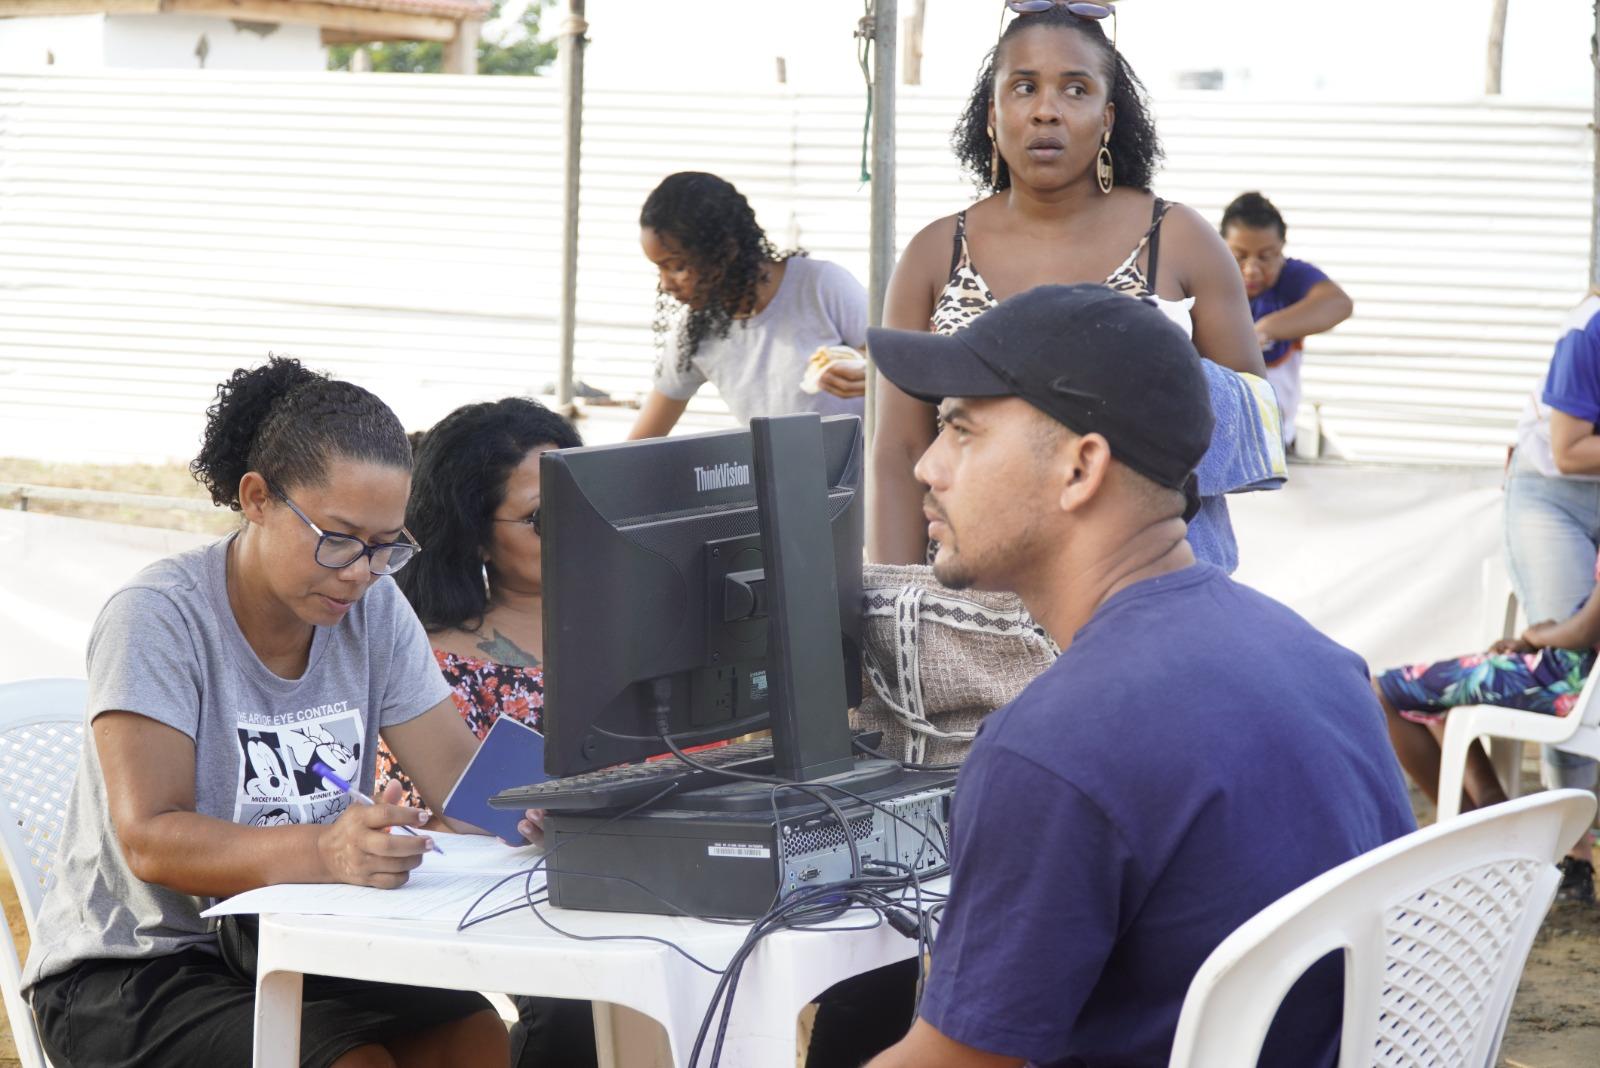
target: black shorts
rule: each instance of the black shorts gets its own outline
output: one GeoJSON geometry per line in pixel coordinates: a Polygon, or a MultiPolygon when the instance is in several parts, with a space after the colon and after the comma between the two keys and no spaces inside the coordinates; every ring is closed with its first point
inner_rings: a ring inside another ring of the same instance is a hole
{"type": "MultiPolygon", "coordinates": [[[[35,984],[30,995],[44,1049],[55,1068],[246,1068],[251,1065],[255,985],[232,972],[218,956],[196,948],[152,959],[89,961],[35,984]]],[[[327,1068],[348,1051],[366,1044],[385,1043],[492,1008],[482,994],[309,975],[304,979],[300,1055],[303,1068],[327,1068]]]]}

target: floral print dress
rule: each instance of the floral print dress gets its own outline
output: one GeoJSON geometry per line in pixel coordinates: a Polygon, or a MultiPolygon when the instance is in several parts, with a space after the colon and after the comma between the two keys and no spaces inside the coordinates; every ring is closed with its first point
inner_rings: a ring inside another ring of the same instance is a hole
{"type": "MultiPolygon", "coordinates": [[[[542,730],[543,691],[542,668],[513,666],[482,658],[464,656],[434,648],[435,658],[451,690],[458,711],[481,741],[499,715],[508,715],[537,730],[542,730]]],[[[381,738],[377,758],[377,790],[381,791],[391,778],[400,782],[404,791],[400,804],[412,807],[426,807],[416,788],[381,738]]]]}

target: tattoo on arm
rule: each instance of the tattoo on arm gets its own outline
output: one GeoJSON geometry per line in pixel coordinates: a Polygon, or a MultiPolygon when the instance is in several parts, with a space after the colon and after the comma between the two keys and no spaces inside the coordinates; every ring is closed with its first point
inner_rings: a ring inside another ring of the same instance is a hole
{"type": "Polygon", "coordinates": [[[476,648],[497,663],[529,668],[539,666],[539,658],[517,646],[512,640],[495,628],[493,639],[479,642],[476,648]]]}

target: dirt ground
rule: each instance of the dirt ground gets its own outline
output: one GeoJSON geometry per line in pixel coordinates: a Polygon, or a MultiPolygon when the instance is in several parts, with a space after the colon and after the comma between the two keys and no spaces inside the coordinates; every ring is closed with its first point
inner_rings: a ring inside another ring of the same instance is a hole
{"type": "MultiPolygon", "coordinates": [[[[25,960],[29,943],[26,928],[13,884],[7,872],[0,871],[0,904],[3,908],[5,918],[17,948],[19,960],[25,960]]],[[[12,1034],[9,1017],[0,1013],[0,1068],[21,1068],[12,1034]]]]}
{"type": "Polygon", "coordinates": [[[1506,1040],[1502,1048],[1502,1065],[1512,1068],[1591,1068],[1600,1062],[1600,908],[1557,904],[1549,914],[1529,958],[1513,1008],[1506,1040]]]}
{"type": "MultiPolygon", "coordinates": [[[[207,500],[207,493],[191,476],[182,464],[105,466],[53,463],[0,457],[0,484],[65,487],[207,500]]],[[[237,517],[229,511],[200,512],[175,509],[143,509],[116,505],[29,500],[29,510],[116,523],[223,534],[237,525],[237,517]]],[[[17,507],[18,493],[0,491],[0,509],[17,507]]]]}
{"type": "MultiPolygon", "coordinates": [[[[1591,1068],[1600,1063],[1600,908],[1557,904],[1550,912],[1530,955],[1513,1008],[1500,1064],[1504,1068],[1591,1068]]],[[[0,458],[0,482],[84,487],[177,496],[204,495],[181,466],[113,468],[46,464],[0,458]]],[[[236,522],[230,515],[125,509],[37,502],[35,509],[123,523],[225,532],[236,522]]],[[[0,903],[19,946],[19,956],[26,956],[26,933],[9,878],[0,877],[0,903]]],[[[0,1019],[0,1068],[19,1068],[8,1020],[0,1019]]],[[[1432,822],[1431,804],[1414,791],[1413,799],[1420,823],[1432,822]]],[[[1523,781],[1537,783],[1537,774],[1530,762],[1523,781]]],[[[0,497],[0,508],[14,503],[0,497]]]]}

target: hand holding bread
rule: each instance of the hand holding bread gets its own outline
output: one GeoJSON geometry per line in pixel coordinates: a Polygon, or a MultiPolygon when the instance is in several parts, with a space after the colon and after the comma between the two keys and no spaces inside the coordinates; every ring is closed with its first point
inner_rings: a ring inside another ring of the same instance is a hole
{"type": "Polygon", "coordinates": [[[845,399],[862,397],[865,393],[865,358],[852,347],[838,345],[819,348],[809,360],[800,387],[804,392],[813,394],[824,391],[845,399]]]}

